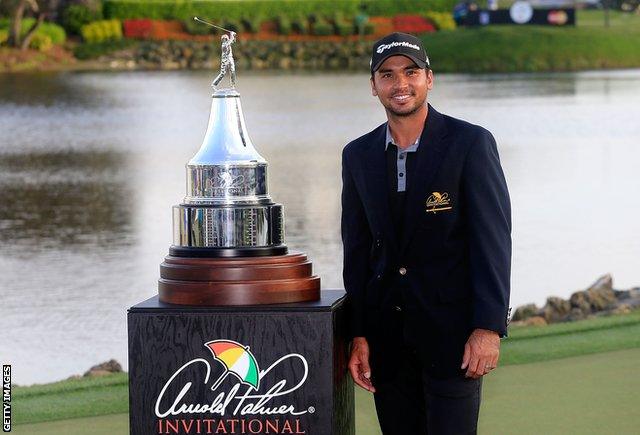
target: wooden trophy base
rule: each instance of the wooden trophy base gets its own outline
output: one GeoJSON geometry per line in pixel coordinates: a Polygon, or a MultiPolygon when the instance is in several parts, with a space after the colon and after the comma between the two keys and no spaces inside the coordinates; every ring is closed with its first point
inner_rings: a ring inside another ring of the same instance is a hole
{"type": "Polygon", "coordinates": [[[303,253],[290,253],[285,255],[254,257],[220,258],[206,258],[180,257],[168,255],[160,266],[160,277],[158,286],[160,302],[183,305],[254,305],[314,301],[320,299],[320,278],[312,274],[312,264],[303,253]]]}

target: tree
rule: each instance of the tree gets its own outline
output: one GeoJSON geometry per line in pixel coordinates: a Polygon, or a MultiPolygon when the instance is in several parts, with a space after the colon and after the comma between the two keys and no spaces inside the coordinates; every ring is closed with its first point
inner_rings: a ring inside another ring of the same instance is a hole
{"type": "Polygon", "coordinates": [[[45,15],[44,8],[40,6],[36,0],[9,0],[9,9],[11,17],[9,33],[7,42],[9,46],[15,47],[24,50],[28,47],[35,33],[45,19],[45,15]],[[23,37],[21,32],[22,26],[22,21],[25,15],[30,12],[36,13],[36,20],[23,37]]]}

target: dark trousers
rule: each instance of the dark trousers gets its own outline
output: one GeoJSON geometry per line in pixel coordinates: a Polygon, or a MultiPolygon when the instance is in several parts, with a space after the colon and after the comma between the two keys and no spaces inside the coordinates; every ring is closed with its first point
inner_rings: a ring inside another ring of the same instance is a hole
{"type": "Polygon", "coordinates": [[[460,376],[447,379],[437,379],[427,373],[415,352],[409,348],[403,346],[397,359],[399,365],[394,378],[381,380],[376,382],[375,373],[373,379],[376,390],[374,397],[379,422],[384,435],[443,435],[476,434],[481,396],[482,378],[476,380],[460,376]]]}

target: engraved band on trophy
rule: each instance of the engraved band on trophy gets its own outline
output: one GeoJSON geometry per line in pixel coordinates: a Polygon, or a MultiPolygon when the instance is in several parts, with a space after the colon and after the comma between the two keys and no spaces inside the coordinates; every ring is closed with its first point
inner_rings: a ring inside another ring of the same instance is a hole
{"type": "MultiPolygon", "coordinates": [[[[236,305],[295,302],[320,299],[320,278],[312,275],[312,264],[303,253],[288,253],[284,238],[284,215],[282,205],[273,202],[268,192],[267,173],[267,162],[256,150],[249,137],[244,121],[239,94],[235,87],[236,75],[232,46],[236,39],[236,33],[224,29],[228,34],[222,35],[222,55],[220,72],[211,83],[214,89],[208,126],[201,148],[187,164],[187,193],[182,203],[173,207],[173,245],[160,268],[159,295],[163,302],[194,305],[236,305]],[[228,73],[231,87],[219,89],[219,85],[228,73]]],[[[217,27],[203,20],[194,18],[198,21],[217,27]]]]}

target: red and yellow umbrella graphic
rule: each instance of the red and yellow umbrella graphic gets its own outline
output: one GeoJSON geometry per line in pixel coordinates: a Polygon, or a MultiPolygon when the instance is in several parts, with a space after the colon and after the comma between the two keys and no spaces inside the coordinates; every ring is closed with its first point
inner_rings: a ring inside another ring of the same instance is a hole
{"type": "Polygon", "coordinates": [[[257,391],[259,387],[259,370],[257,362],[254,356],[250,351],[248,345],[246,347],[239,343],[231,340],[214,340],[204,344],[209,348],[216,360],[223,364],[225,371],[212,387],[214,391],[226,377],[228,374],[232,374],[239,379],[241,383],[251,386],[257,391]]]}

